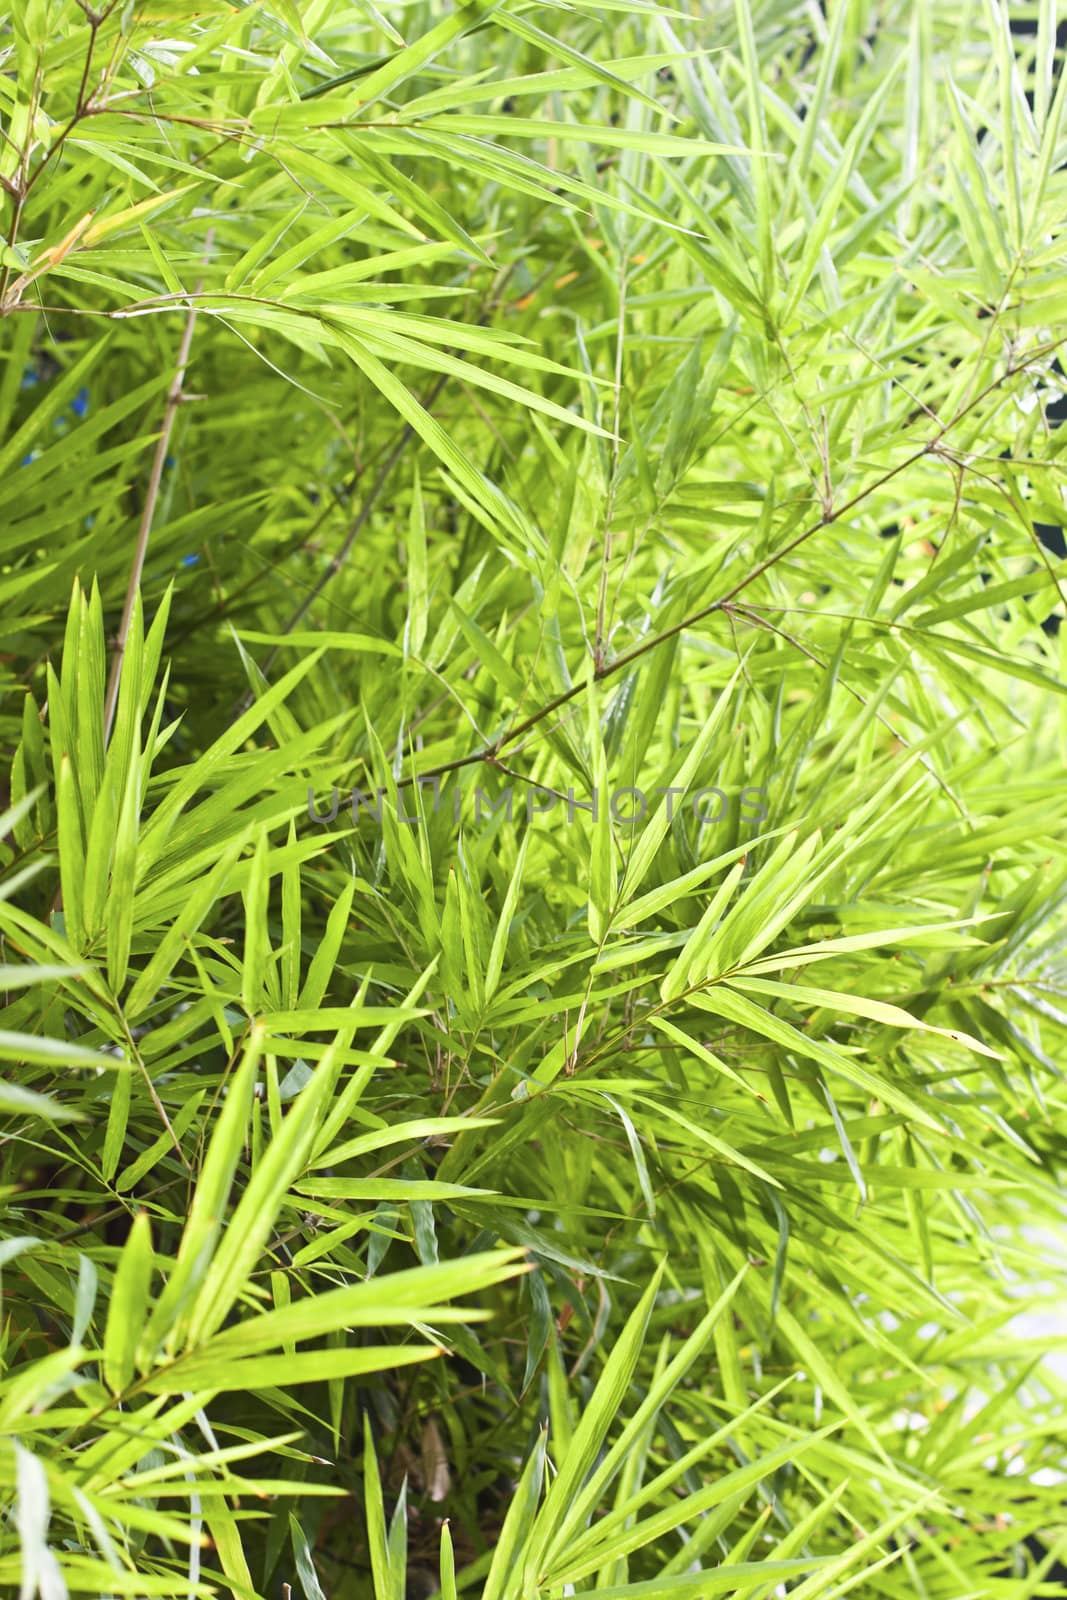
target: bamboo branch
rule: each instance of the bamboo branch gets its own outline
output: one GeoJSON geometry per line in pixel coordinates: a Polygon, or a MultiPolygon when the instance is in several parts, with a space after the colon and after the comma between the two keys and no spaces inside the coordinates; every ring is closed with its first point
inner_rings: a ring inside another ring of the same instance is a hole
{"type": "MultiPolygon", "coordinates": [[[[110,738],[117,701],[124,655],[141,578],[175,417],[182,398],[185,371],[188,363],[198,309],[194,302],[190,307],[179,348],[175,372],[166,399],[163,421],[154,456],[119,628],[116,638],[105,702],[104,742],[106,746],[110,738]]],[[[204,256],[206,262],[212,247],[214,230],[209,230],[205,241],[204,256]]],[[[202,282],[197,285],[194,295],[200,294],[202,282]]]]}
{"type": "Polygon", "coordinates": [[[1026,369],[1030,363],[1060,349],[1067,341],[1067,337],[1039,345],[1021,356],[958,410],[954,416],[899,462],[882,472],[838,507],[827,510],[779,549],[764,558],[725,594],[609,661],[594,662],[590,673],[484,747],[424,771],[397,780],[398,790],[483,762],[495,763],[502,751],[542,721],[586,691],[591,683],[598,683],[627,668],[664,643],[710,617],[729,610],[738,595],[821,530],[837,522],[910,467],[927,456],[939,456],[945,437],[971,414],[980,403],[1026,369]]]}

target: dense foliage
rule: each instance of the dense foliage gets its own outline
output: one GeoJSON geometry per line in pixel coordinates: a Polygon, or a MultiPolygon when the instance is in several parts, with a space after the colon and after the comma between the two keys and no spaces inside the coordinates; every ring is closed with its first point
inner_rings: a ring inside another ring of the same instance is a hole
{"type": "Polygon", "coordinates": [[[35,1595],[345,1597],[921,1597],[1040,1596],[1064,1533],[1064,1370],[1025,1320],[1063,1298],[1065,957],[1063,340],[1067,80],[1053,2],[709,0],[261,0],[18,0],[0,26],[0,485],[3,739],[0,1438],[0,1588],[35,1595]]]}

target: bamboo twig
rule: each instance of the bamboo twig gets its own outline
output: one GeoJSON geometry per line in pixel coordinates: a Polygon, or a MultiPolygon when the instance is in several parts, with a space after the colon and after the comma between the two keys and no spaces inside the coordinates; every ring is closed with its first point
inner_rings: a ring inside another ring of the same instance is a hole
{"type": "MultiPolygon", "coordinates": [[[[141,578],[175,417],[183,396],[184,375],[188,364],[197,315],[195,300],[190,306],[178,353],[175,372],[166,399],[163,421],[154,456],[120,623],[115,642],[105,701],[104,745],[109,742],[116,707],[124,655],[141,578]]],[[[206,236],[204,251],[205,262],[210,255],[214,234],[213,228],[206,236]]],[[[201,293],[202,279],[194,291],[194,296],[201,293]]]]}
{"type": "Polygon", "coordinates": [[[715,615],[728,612],[739,594],[823,529],[839,521],[884,486],[925,457],[943,455],[943,440],[985,400],[1025,370],[1032,361],[1054,352],[1067,343],[1067,336],[1042,344],[1023,354],[972,398],[960,406],[952,418],[939,426],[935,433],[896,464],[878,474],[843,503],[824,512],[781,547],[760,561],[728,592],[615,657],[593,665],[588,674],[482,748],[425,770],[396,780],[398,790],[484,762],[495,763],[504,749],[594,685],[626,669],[672,638],[715,615]]]}

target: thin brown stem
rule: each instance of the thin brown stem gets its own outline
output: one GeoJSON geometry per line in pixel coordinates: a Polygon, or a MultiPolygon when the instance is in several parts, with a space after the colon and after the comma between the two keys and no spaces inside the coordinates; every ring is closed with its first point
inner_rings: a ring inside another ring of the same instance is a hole
{"type": "Polygon", "coordinates": [[[594,648],[594,666],[597,670],[604,665],[607,627],[608,572],[611,555],[611,528],[614,512],[621,446],[620,433],[623,359],[627,287],[627,264],[624,256],[619,288],[614,376],[614,405],[611,456],[611,473],[606,495],[602,541],[601,562],[594,648]]]}
{"type": "Polygon", "coordinates": [[[666,642],[712,616],[725,610],[740,593],[825,527],[839,521],[869,497],[926,456],[938,454],[942,440],[980,404],[1033,361],[1058,350],[1067,340],[1067,336],[1036,347],[983,387],[927,440],[894,466],[875,477],[848,500],[808,525],[785,545],[762,560],[728,592],[601,666],[594,663],[593,671],[486,746],[421,773],[398,780],[398,789],[499,757],[502,750],[578,696],[586,692],[591,681],[595,683],[618,674],[666,642]]]}
{"type": "MultiPolygon", "coordinates": [[[[167,395],[162,426],[154,455],[129,578],[121,621],[115,643],[105,702],[105,719],[104,740],[106,745],[110,737],[117,701],[123,661],[150,536],[175,417],[182,398],[185,371],[188,364],[198,310],[194,302],[190,307],[179,348],[174,375],[167,395]]],[[[209,230],[205,242],[205,259],[210,255],[214,230],[209,230]]]]}
{"type": "MultiPolygon", "coordinates": [[[[325,571],[309,590],[281,629],[282,636],[291,633],[343,565],[373,510],[389,476],[414,435],[414,428],[406,423],[393,446],[384,459],[336,555],[332,558],[325,571]]],[[[484,326],[498,303],[512,269],[509,265],[497,278],[490,291],[490,297],[478,320],[478,326],[484,326]]],[[[442,372],[420,402],[423,409],[429,409],[439,396],[447,380],[447,374],[442,372]]],[[[280,645],[275,644],[270,650],[261,669],[265,675],[276,658],[280,645]]],[[[235,714],[240,714],[252,705],[255,691],[250,691],[238,704],[235,714]]]]}
{"type": "MultiPolygon", "coordinates": [[[[386,450],[379,448],[372,456],[359,464],[341,488],[333,490],[333,498],[326,501],[308,530],[303,532],[272,560],[260,557],[254,547],[249,547],[248,553],[255,559],[260,559],[264,562],[260,570],[218,600],[214,608],[194,619],[175,637],[174,646],[181,645],[192,634],[206,625],[213,624],[234,611],[235,603],[266,579],[270,574],[280,570],[291,557],[310,547],[320,529],[330,516],[345,507],[363,475],[386,450]]],[[[298,580],[289,577],[288,582],[294,586],[300,586],[298,580]]]]}
{"type": "MultiPolygon", "coordinates": [[[[283,637],[293,631],[347,559],[355,542],[370,516],[386,482],[414,434],[413,428],[409,424],[404,427],[395,443],[383,461],[370,487],[337,552],[331,559],[325,571],[308,591],[281,629],[283,637]]],[[[445,384],[447,375],[441,374],[423,401],[425,410],[433,405],[445,384]]],[[[282,646],[274,645],[264,661],[261,669],[266,675],[282,646]]]]}
{"type": "Polygon", "coordinates": [[[69,120],[39,162],[33,173],[28,176],[23,195],[28,195],[49,163],[58,155],[72,131],[87,114],[89,107],[87,92],[97,38],[102,19],[87,13],[90,30],[88,45],[74,111],[69,120]]]}

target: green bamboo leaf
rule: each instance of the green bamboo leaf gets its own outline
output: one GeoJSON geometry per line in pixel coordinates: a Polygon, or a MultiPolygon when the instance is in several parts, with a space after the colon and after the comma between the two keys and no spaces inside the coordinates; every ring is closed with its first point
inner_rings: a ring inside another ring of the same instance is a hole
{"type": "Polygon", "coordinates": [[[145,1330],[139,1353],[139,1365],[147,1368],[156,1349],[165,1341],[172,1354],[184,1339],[194,1299],[209,1268],[247,1134],[253,1092],[263,1048],[263,1027],[253,1027],[241,1061],[226,1088],[225,1099],[203,1161],[173,1268],[145,1330]]]}
{"type": "Polygon", "coordinates": [[[692,995],[692,1003],[711,1013],[748,1028],[785,1048],[814,1061],[901,1112],[930,1131],[940,1131],[938,1122],[914,1097],[899,1089],[895,1083],[869,1072],[854,1059],[837,1048],[812,1038],[729,988],[718,986],[692,995]]]}
{"type": "Polygon", "coordinates": [[[566,1453],[534,1521],[524,1554],[525,1583],[535,1582],[561,1540],[567,1524],[573,1496],[580,1490],[597,1457],[623,1398],[627,1393],[640,1353],[664,1268],[659,1266],[610,1353],[594,1392],[566,1446],[566,1453]]]}
{"type": "Polygon", "coordinates": [[[332,1349],[264,1356],[212,1358],[209,1349],[198,1352],[194,1358],[182,1358],[152,1371],[141,1385],[150,1394],[180,1394],[190,1391],[245,1391],[361,1376],[431,1358],[441,1353],[437,1348],[416,1346],[377,1346],[369,1349],[332,1349]]]}
{"type": "Polygon", "coordinates": [[[148,1307],[153,1263],[152,1241],[148,1214],[140,1210],[136,1215],[120,1257],[111,1294],[103,1346],[103,1365],[105,1380],[114,1394],[121,1395],[134,1377],[136,1347],[148,1307]]]}

